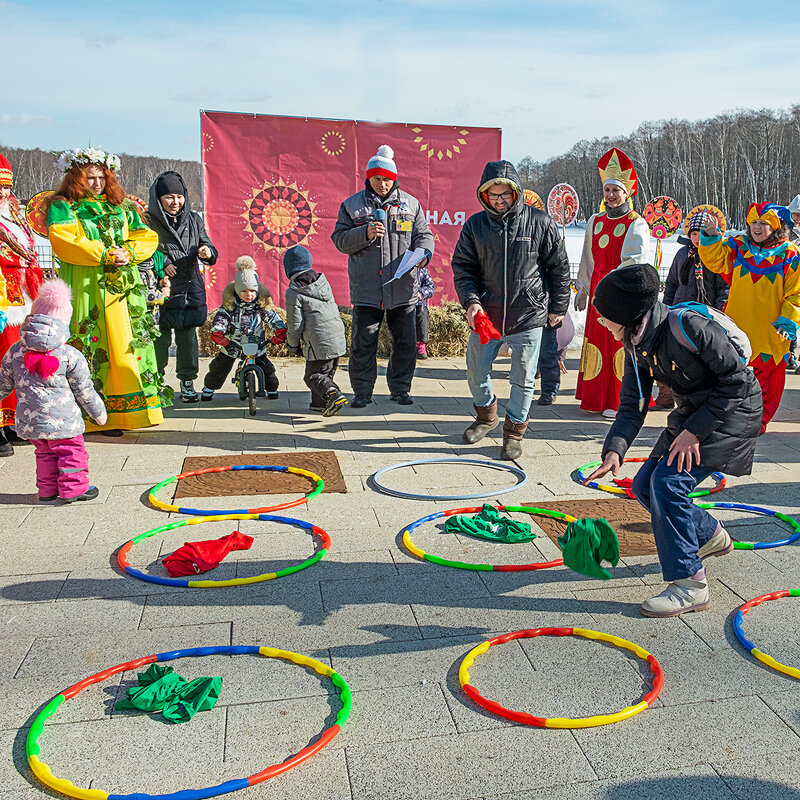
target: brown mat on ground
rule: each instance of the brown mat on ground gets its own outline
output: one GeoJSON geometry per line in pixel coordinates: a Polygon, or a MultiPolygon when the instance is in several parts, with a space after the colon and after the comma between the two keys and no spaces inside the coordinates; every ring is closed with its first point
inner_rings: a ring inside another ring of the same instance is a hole
{"type": "MultiPolygon", "coordinates": [[[[274,494],[306,494],[313,489],[314,483],[302,475],[269,471],[245,470],[235,472],[209,473],[178,480],[175,499],[187,497],[238,496],[274,494]]],[[[188,457],[184,459],[182,473],[212,467],[244,464],[289,466],[303,469],[320,476],[324,482],[324,492],[346,493],[347,489],[336,455],[333,451],[231,455],[211,457],[188,457]]]]}
{"type": "MultiPolygon", "coordinates": [[[[592,500],[576,500],[552,502],[525,503],[526,506],[548,509],[565,513],[577,518],[606,518],[618,535],[621,556],[651,555],[657,553],[648,512],[634,500],[618,498],[592,500]]],[[[562,520],[536,515],[532,517],[554,543],[566,531],[567,523],[562,520]]]]}

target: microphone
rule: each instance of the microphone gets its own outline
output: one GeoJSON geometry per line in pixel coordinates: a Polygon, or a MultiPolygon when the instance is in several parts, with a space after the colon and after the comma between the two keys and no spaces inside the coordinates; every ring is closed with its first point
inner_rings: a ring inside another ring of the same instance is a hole
{"type": "MultiPolygon", "coordinates": [[[[377,222],[384,223],[386,219],[386,211],[382,208],[376,208],[373,213],[374,221],[377,222]]],[[[380,236],[376,238],[380,247],[381,263],[381,267],[383,264],[383,238],[384,237],[380,236]]]]}

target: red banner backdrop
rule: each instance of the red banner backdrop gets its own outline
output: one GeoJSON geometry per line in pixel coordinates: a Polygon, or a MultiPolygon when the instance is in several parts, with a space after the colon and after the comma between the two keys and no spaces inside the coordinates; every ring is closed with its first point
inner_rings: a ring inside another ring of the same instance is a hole
{"type": "Polygon", "coordinates": [[[235,259],[245,253],[255,258],[261,281],[270,289],[277,305],[283,306],[287,281],[281,264],[285,250],[300,243],[311,251],[314,267],[328,276],[338,305],[349,305],[347,257],[336,250],[330,239],[342,200],[364,187],[366,163],[382,143],[394,148],[400,186],[420,200],[436,242],[435,255],[429,269],[438,289],[431,302],[436,304],[456,299],[449,260],[465,220],[480,208],[475,193],[485,162],[500,159],[501,129],[284,117],[202,111],[201,118],[203,153],[205,225],[220,254],[217,264],[205,272],[209,309],[218,307],[223,286],[233,278],[235,259]]]}

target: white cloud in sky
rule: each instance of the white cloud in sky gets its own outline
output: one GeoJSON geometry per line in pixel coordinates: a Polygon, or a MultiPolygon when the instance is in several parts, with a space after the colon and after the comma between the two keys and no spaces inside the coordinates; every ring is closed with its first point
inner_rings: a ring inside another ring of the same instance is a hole
{"type": "Polygon", "coordinates": [[[503,127],[503,156],[516,161],[528,154],[539,160],[560,154],[580,139],[627,134],[645,120],[708,117],[735,107],[784,108],[800,100],[788,76],[800,74],[800,56],[794,15],[777,26],[772,12],[760,32],[745,2],[707,2],[704,7],[713,22],[697,26],[688,0],[669,3],[573,0],[553,5],[534,0],[491,13],[482,1],[408,0],[402,5],[377,1],[337,5],[232,2],[227,5],[177,0],[171,4],[140,2],[140,16],[128,17],[95,3],[97,21],[88,27],[79,2],[68,6],[2,3],[7,57],[23,65],[17,80],[4,83],[0,137],[7,144],[55,149],[98,141],[117,151],[185,158],[199,157],[199,109],[475,126],[503,127]]]}

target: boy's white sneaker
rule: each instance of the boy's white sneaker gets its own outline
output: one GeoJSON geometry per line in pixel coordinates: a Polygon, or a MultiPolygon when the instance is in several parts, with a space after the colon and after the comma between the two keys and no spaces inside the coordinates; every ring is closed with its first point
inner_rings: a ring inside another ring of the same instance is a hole
{"type": "Polygon", "coordinates": [[[710,557],[717,557],[725,555],[731,552],[734,548],[734,544],[730,536],[724,528],[720,526],[720,529],[706,544],[699,548],[698,553],[698,558],[703,559],[710,557]]]}
{"type": "Polygon", "coordinates": [[[708,584],[706,580],[700,581],[688,578],[678,580],[669,584],[664,591],[644,602],[640,607],[640,612],[643,616],[660,618],[677,616],[685,613],[705,610],[710,607],[708,584]]]}

